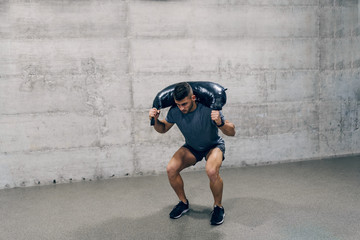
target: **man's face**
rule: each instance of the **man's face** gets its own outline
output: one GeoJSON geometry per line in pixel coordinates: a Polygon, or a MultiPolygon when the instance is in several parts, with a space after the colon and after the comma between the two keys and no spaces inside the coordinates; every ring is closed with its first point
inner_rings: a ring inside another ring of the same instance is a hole
{"type": "Polygon", "coordinates": [[[185,98],[179,101],[175,100],[175,102],[182,113],[186,114],[192,111],[194,107],[195,97],[194,95],[186,97],[185,98]]]}

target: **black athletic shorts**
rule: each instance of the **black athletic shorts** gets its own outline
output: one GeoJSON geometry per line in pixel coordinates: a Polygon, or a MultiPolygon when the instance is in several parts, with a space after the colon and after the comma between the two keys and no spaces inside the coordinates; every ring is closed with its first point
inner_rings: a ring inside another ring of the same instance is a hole
{"type": "Polygon", "coordinates": [[[225,144],[223,143],[217,144],[211,147],[207,150],[203,151],[198,151],[193,148],[189,145],[185,143],[183,146],[184,147],[190,150],[190,151],[196,158],[197,162],[201,161],[205,156],[205,159],[207,155],[210,151],[212,149],[217,147],[218,148],[223,152],[223,161],[225,158],[225,144]]]}

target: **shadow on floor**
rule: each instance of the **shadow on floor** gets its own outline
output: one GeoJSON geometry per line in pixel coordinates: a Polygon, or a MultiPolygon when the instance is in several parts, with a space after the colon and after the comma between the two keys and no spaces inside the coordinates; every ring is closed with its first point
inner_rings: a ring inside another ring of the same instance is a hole
{"type": "Polygon", "coordinates": [[[223,201],[226,208],[226,219],[224,224],[220,226],[210,226],[210,219],[212,209],[207,206],[203,206],[194,204],[190,204],[190,211],[177,220],[170,219],[168,215],[173,206],[168,206],[161,210],[150,215],[138,218],[115,218],[95,226],[86,226],[70,234],[67,239],[76,239],[80,240],[85,239],[164,239],[208,239],[217,240],[224,239],[227,234],[222,231],[222,227],[226,225],[226,221],[251,227],[256,227],[273,218],[284,207],[280,204],[270,200],[251,198],[236,198],[223,201]]]}
{"type": "Polygon", "coordinates": [[[115,239],[162,239],[167,240],[172,239],[207,239],[218,240],[222,239],[221,232],[216,231],[215,227],[210,225],[210,213],[213,209],[198,205],[191,205],[190,211],[178,219],[170,219],[168,215],[173,206],[168,206],[161,210],[150,215],[139,218],[116,218],[95,226],[86,226],[72,233],[67,239],[76,239],[80,240],[85,239],[106,239],[110,240],[115,239]]]}

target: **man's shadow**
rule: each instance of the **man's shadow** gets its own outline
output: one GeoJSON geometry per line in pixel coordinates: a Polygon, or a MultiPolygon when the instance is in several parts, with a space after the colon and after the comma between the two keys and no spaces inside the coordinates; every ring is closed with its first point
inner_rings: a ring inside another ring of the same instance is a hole
{"type": "Polygon", "coordinates": [[[158,211],[146,216],[134,218],[128,218],[122,217],[114,218],[104,222],[89,226],[85,226],[69,234],[66,239],[74,239],[78,240],[85,239],[108,239],[106,240],[116,239],[208,239],[216,240],[225,238],[223,227],[227,222],[254,227],[261,225],[279,212],[282,208],[281,204],[269,200],[254,198],[233,198],[224,200],[225,211],[226,215],[224,224],[220,226],[210,226],[210,219],[212,210],[209,206],[194,204],[190,204],[190,210],[179,219],[170,219],[169,214],[173,207],[169,205],[158,211]]]}
{"type": "MultiPolygon", "coordinates": [[[[267,199],[247,197],[239,198],[225,199],[223,202],[225,209],[226,218],[225,216],[225,222],[229,221],[246,226],[251,227],[255,227],[263,224],[267,221],[277,216],[285,206],[280,203],[267,199]]],[[[190,210],[187,214],[189,218],[196,220],[205,221],[209,221],[211,217],[212,208],[206,206],[190,204],[190,210]]]]}
{"type": "Polygon", "coordinates": [[[210,224],[210,214],[212,210],[211,208],[198,205],[190,205],[191,210],[178,219],[170,219],[169,214],[173,207],[170,205],[160,210],[144,217],[131,218],[123,217],[114,218],[104,222],[100,222],[95,225],[84,226],[66,235],[66,239],[73,240],[108,239],[106,240],[133,239],[149,239],[166,240],[170,239],[174,240],[179,239],[208,239],[217,240],[222,239],[222,233],[218,231],[212,226],[210,224]]]}
{"type": "Polygon", "coordinates": [[[211,213],[212,209],[210,207],[199,205],[190,204],[190,209],[188,213],[185,214],[187,215],[191,218],[199,220],[210,220],[211,213]]]}

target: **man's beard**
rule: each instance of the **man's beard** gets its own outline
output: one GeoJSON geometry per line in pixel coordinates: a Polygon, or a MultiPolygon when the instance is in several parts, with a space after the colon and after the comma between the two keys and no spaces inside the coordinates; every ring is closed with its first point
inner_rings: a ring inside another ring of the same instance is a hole
{"type": "Polygon", "coordinates": [[[182,113],[186,114],[190,112],[192,110],[194,103],[195,102],[191,101],[191,104],[189,108],[186,112],[182,111],[182,113]]]}

